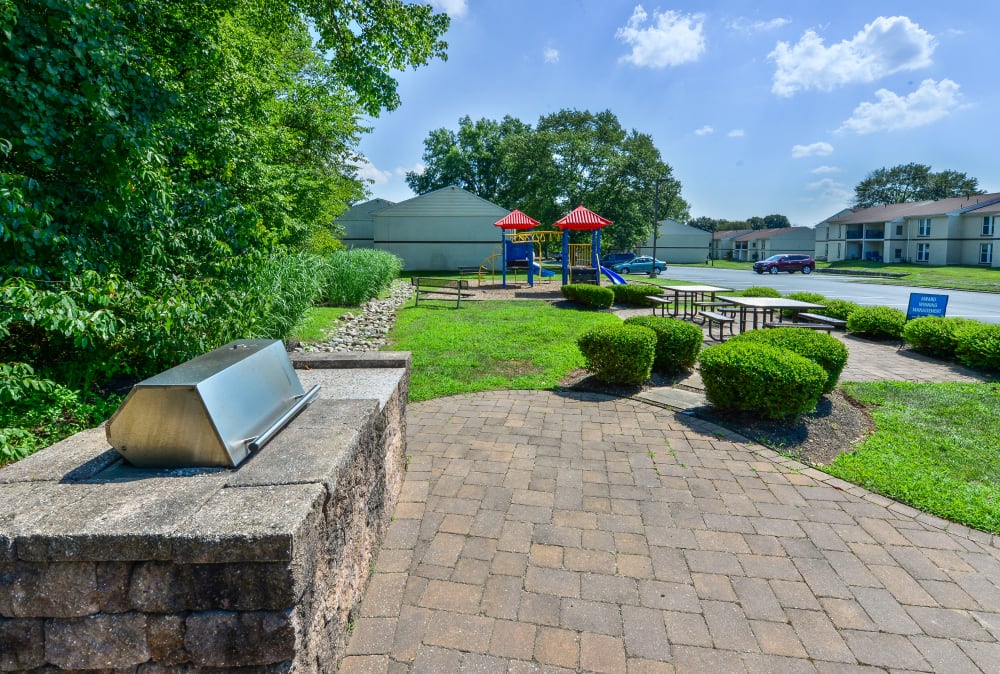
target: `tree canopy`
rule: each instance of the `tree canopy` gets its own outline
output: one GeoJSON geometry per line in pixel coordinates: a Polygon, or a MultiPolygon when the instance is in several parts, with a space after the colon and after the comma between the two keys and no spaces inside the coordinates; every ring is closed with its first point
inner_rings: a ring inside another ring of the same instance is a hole
{"type": "Polygon", "coordinates": [[[727,231],[749,229],[770,229],[783,228],[792,226],[786,215],[772,214],[765,216],[753,216],[743,221],[735,221],[723,219],[714,219],[706,216],[702,216],[689,221],[687,225],[708,231],[727,231]]]}
{"type": "Polygon", "coordinates": [[[929,200],[939,200],[954,197],[961,197],[984,193],[978,186],[978,180],[963,173],[951,170],[945,170],[935,173],[928,165],[909,163],[888,168],[884,167],[873,171],[855,187],[855,208],[867,208],[892,204],[929,200]]]}
{"type": "Polygon", "coordinates": [[[270,258],[295,251],[330,229],[333,218],[365,194],[355,168],[364,118],[400,105],[392,72],[445,56],[448,17],[426,6],[398,0],[359,3],[354,0],[0,0],[0,339],[0,386],[4,389],[3,364],[18,360],[41,364],[44,353],[56,353],[67,368],[92,361],[99,344],[107,375],[117,367],[135,374],[172,364],[230,336],[253,332],[242,304],[270,258]]]}
{"type": "Polygon", "coordinates": [[[419,194],[455,184],[506,208],[522,210],[548,226],[580,204],[615,222],[602,232],[605,248],[631,250],[651,235],[656,184],[660,181],[657,220],[669,217],[686,220],[688,204],[679,196],[681,187],[648,134],[625,130],[611,111],[593,112],[568,109],[540,117],[535,127],[509,116],[500,121],[462,117],[457,131],[442,128],[431,131],[424,142],[424,171],[407,173],[407,184],[419,194]]]}

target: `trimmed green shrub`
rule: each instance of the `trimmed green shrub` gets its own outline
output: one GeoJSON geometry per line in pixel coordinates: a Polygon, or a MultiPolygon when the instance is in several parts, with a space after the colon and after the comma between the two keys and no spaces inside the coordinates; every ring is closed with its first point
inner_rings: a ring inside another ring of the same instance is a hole
{"type": "Polygon", "coordinates": [[[743,297],[764,297],[777,298],[782,297],[781,293],[776,289],[764,286],[751,286],[736,294],[743,297]]]}
{"type": "Polygon", "coordinates": [[[824,303],[825,307],[816,311],[815,313],[847,321],[851,313],[861,308],[861,305],[850,301],[839,299],[830,299],[824,303]]]}
{"type": "Polygon", "coordinates": [[[674,374],[693,368],[703,342],[703,334],[701,328],[689,322],[671,318],[652,316],[635,316],[625,320],[625,325],[638,325],[652,329],[657,335],[656,352],[653,367],[655,371],[666,374],[674,374]]]}
{"type": "Polygon", "coordinates": [[[628,283],[609,286],[614,294],[614,303],[629,306],[650,306],[654,304],[647,299],[650,295],[657,296],[663,295],[663,289],[653,285],[647,284],[628,283]]]}
{"type": "Polygon", "coordinates": [[[719,409],[755,413],[764,418],[778,419],[792,417],[814,410],[828,378],[827,372],[814,362],[789,350],[774,346],[732,339],[728,342],[703,349],[700,358],[700,370],[708,400],[719,409]]]}
{"type": "MultiPolygon", "coordinates": [[[[788,294],[785,297],[789,299],[816,304],[825,305],[827,304],[827,298],[819,293],[801,291],[788,294]]],[[[797,311],[789,309],[782,310],[782,315],[786,317],[794,316],[797,311]]]]}
{"type": "Polygon", "coordinates": [[[615,297],[614,291],[609,288],[590,284],[568,284],[561,287],[561,292],[567,299],[581,305],[602,309],[608,308],[613,304],[615,297]]]}
{"type": "Polygon", "coordinates": [[[957,334],[960,328],[973,321],[957,317],[924,316],[908,321],[905,325],[903,331],[903,339],[916,351],[936,358],[951,359],[955,358],[958,341],[957,334]]]}
{"type": "Polygon", "coordinates": [[[848,359],[848,350],[842,342],[830,335],[806,328],[781,328],[749,331],[733,337],[730,341],[750,343],[761,343],[787,349],[809,359],[822,367],[827,374],[827,380],[822,391],[826,393],[831,392],[835,387],[848,359]]]}
{"type": "Polygon", "coordinates": [[[846,326],[847,331],[878,340],[901,338],[906,320],[906,314],[901,310],[884,306],[863,306],[850,313],[846,326]]]}
{"type": "Polygon", "coordinates": [[[955,354],[958,361],[969,367],[980,370],[993,372],[1000,371],[1000,324],[988,324],[970,321],[969,323],[959,328],[956,335],[957,343],[955,354]]]}
{"type": "Polygon", "coordinates": [[[647,380],[651,373],[656,351],[657,335],[652,329],[638,325],[622,325],[615,325],[598,327],[583,334],[577,341],[579,349],[586,359],[586,369],[594,373],[597,380],[609,383],[638,385],[647,380]]]}
{"type": "Polygon", "coordinates": [[[321,303],[334,306],[358,306],[386,291],[402,270],[402,260],[393,254],[383,251],[371,249],[353,249],[336,251],[326,257],[326,264],[319,271],[323,276],[323,286],[321,296],[321,303]]]}

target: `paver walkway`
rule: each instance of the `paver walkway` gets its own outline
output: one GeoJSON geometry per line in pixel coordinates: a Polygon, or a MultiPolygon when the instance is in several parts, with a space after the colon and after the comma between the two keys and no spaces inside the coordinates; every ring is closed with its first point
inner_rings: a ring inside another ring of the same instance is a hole
{"type": "MultiPolygon", "coordinates": [[[[1000,551],[996,538],[930,517],[804,466],[710,424],[638,401],[593,394],[505,391],[444,398],[410,405],[407,412],[409,467],[392,524],[358,614],[341,672],[711,672],[1000,672],[1000,551]]],[[[871,343],[851,344],[850,379],[961,379],[969,375],[871,343]]]]}

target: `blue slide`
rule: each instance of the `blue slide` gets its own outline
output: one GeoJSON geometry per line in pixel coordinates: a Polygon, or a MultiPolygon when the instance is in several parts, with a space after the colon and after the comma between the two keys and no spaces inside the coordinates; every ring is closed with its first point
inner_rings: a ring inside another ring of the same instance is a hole
{"type": "Polygon", "coordinates": [[[540,277],[551,277],[556,276],[554,272],[548,269],[543,268],[537,263],[533,263],[533,267],[536,273],[538,273],[540,277]]]}
{"type": "Polygon", "coordinates": [[[600,270],[610,281],[614,285],[618,285],[627,284],[627,281],[621,276],[615,272],[601,265],[600,270]]]}

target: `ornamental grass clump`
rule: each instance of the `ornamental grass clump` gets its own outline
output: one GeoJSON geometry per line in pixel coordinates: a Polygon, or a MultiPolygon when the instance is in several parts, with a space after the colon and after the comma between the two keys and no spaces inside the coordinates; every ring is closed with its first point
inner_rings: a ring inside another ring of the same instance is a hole
{"type": "Polygon", "coordinates": [[[975,322],[970,322],[958,329],[957,334],[956,358],[959,362],[974,369],[992,372],[1000,372],[1000,325],[975,322]]]}
{"type": "Polygon", "coordinates": [[[625,320],[625,325],[638,325],[652,329],[657,335],[656,351],[653,366],[654,371],[665,374],[676,374],[693,368],[703,343],[702,329],[692,323],[672,318],[652,316],[635,316],[625,320]]]}
{"type": "Polygon", "coordinates": [[[789,350],[766,344],[732,340],[703,350],[700,357],[700,370],[708,400],[722,410],[752,413],[768,419],[786,419],[810,412],[815,408],[828,379],[827,372],[814,362],[789,350]]]}
{"type": "Polygon", "coordinates": [[[629,306],[652,306],[653,302],[649,301],[648,296],[659,296],[663,295],[663,289],[659,287],[647,284],[628,283],[609,286],[614,294],[614,303],[629,306]]]}
{"type": "Polygon", "coordinates": [[[326,264],[317,271],[323,275],[322,303],[333,306],[358,306],[387,290],[402,268],[402,259],[388,252],[370,249],[338,250],[326,257],[326,264]]]}
{"type": "Polygon", "coordinates": [[[954,359],[958,345],[958,333],[961,328],[976,322],[967,319],[955,317],[924,316],[908,321],[905,325],[903,331],[903,339],[917,352],[937,358],[948,359],[954,359]]]}
{"type": "Polygon", "coordinates": [[[852,312],[848,317],[846,327],[847,331],[877,340],[901,339],[906,321],[906,314],[901,310],[884,306],[864,306],[852,312]]]}
{"type": "Polygon", "coordinates": [[[841,341],[830,335],[806,328],[782,328],[778,329],[755,330],[742,333],[731,339],[730,342],[767,344],[773,346],[787,349],[814,362],[823,368],[827,375],[827,379],[823,389],[823,393],[829,393],[835,388],[848,359],[848,350],[841,341]]]}
{"type": "Polygon", "coordinates": [[[596,379],[603,382],[616,384],[639,385],[648,379],[651,373],[656,351],[657,335],[652,329],[643,326],[621,324],[595,328],[578,337],[577,344],[586,361],[586,369],[594,374],[596,379]]]}
{"type": "Polygon", "coordinates": [[[614,292],[610,289],[605,287],[589,284],[568,284],[561,287],[561,291],[564,297],[573,302],[581,305],[601,309],[609,308],[614,303],[615,297],[614,292]]]}

